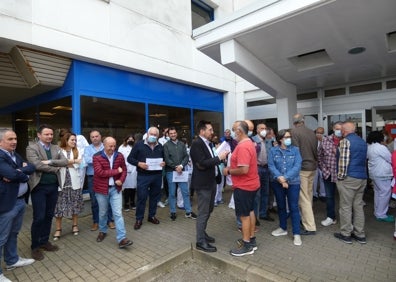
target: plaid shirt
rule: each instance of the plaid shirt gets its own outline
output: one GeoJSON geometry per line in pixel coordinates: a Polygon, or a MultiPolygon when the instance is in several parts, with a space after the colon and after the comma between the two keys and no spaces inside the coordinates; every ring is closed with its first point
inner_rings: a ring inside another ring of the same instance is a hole
{"type": "Polygon", "coordinates": [[[340,142],[339,146],[339,150],[338,169],[337,177],[339,180],[343,180],[347,175],[347,169],[349,165],[350,159],[350,142],[347,138],[343,138],[340,142]]]}
{"type": "Polygon", "coordinates": [[[335,136],[333,134],[323,138],[321,143],[318,149],[318,164],[321,171],[324,179],[328,179],[332,182],[337,182],[337,165],[336,152],[338,145],[334,141],[335,136]]]}

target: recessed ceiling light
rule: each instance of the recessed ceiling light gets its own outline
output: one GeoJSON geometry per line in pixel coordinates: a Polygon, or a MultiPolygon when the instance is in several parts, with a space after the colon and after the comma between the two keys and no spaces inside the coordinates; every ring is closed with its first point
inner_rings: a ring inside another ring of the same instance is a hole
{"type": "Polygon", "coordinates": [[[362,53],[367,49],[364,47],[353,47],[355,48],[351,48],[348,52],[348,53],[353,55],[362,53]]]}

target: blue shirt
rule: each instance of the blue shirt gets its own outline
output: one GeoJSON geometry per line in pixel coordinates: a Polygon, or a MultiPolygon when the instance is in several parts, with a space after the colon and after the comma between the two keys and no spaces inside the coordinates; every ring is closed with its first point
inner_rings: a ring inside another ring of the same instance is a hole
{"type": "Polygon", "coordinates": [[[86,174],[90,176],[92,176],[94,175],[93,162],[93,155],[100,151],[104,150],[104,146],[102,142],[99,148],[97,150],[93,144],[91,144],[85,148],[84,153],[84,160],[87,165],[87,169],[86,174]]]}

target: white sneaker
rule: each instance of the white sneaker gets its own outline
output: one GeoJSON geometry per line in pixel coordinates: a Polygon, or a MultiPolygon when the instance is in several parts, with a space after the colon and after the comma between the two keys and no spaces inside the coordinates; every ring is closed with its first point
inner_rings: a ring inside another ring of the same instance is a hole
{"type": "Polygon", "coordinates": [[[157,204],[157,206],[161,208],[165,208],[164,202],[163,204],[160,200],[157,204]]]}
{"type": "Polygon", "coordinates": [[[293,240],[294,245],[299,246],[303,245],[302,244],[301,236],[299,235],[294,235],[294,242],[293,240]]]}
{"type": "Polygon", "coordinates": [[[0,282],[13,282],[11,280],[4,276],[4,274],[0,274],[0,282]]]}
{"type": "Polygon", "coordinates": [[[288,234],[288,232],[279,227],[280,228],[275,229],[277,230],[272,231],[271,235],[277,237],[279,236],[283,236],[288,234]]]}
{"type": "Polygon", "coordinates": [[[29,265],[35,262],[35,260],[34,259],[26,258],[19,257],[19,260],[15,263],[12,265],[7,265],[6,268],[7,270],[11,270],[17,268],[17,267],[21,267],[29,265]]]}
{"type": "Polygon", "coordinates": [[[332,219],[328,217],[324,220],[320,222],[322,223],[321,224],[324,226],[328,226],[333,225],[337,223],[337,221],[332,219]]]}

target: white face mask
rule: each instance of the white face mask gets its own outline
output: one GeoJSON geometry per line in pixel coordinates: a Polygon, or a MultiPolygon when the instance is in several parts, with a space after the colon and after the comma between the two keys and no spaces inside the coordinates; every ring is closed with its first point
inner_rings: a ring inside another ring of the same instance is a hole
{"type": "Polygon", "coordinates": [[[260,136],[264,138],[266,137],[267,132],[265,129],[260,132],[260,136]]]}
{"type": "Polygon", "coordinates": [[[252,131],[248,131],[248,135],[249,137],[253,135],[253,132],[252,131]]]}
{"type": "Polygon", "coordinates": [[[334,130],[334,135],[338,137],[341,137],[342,135],[341,130],[334,130]]]}

